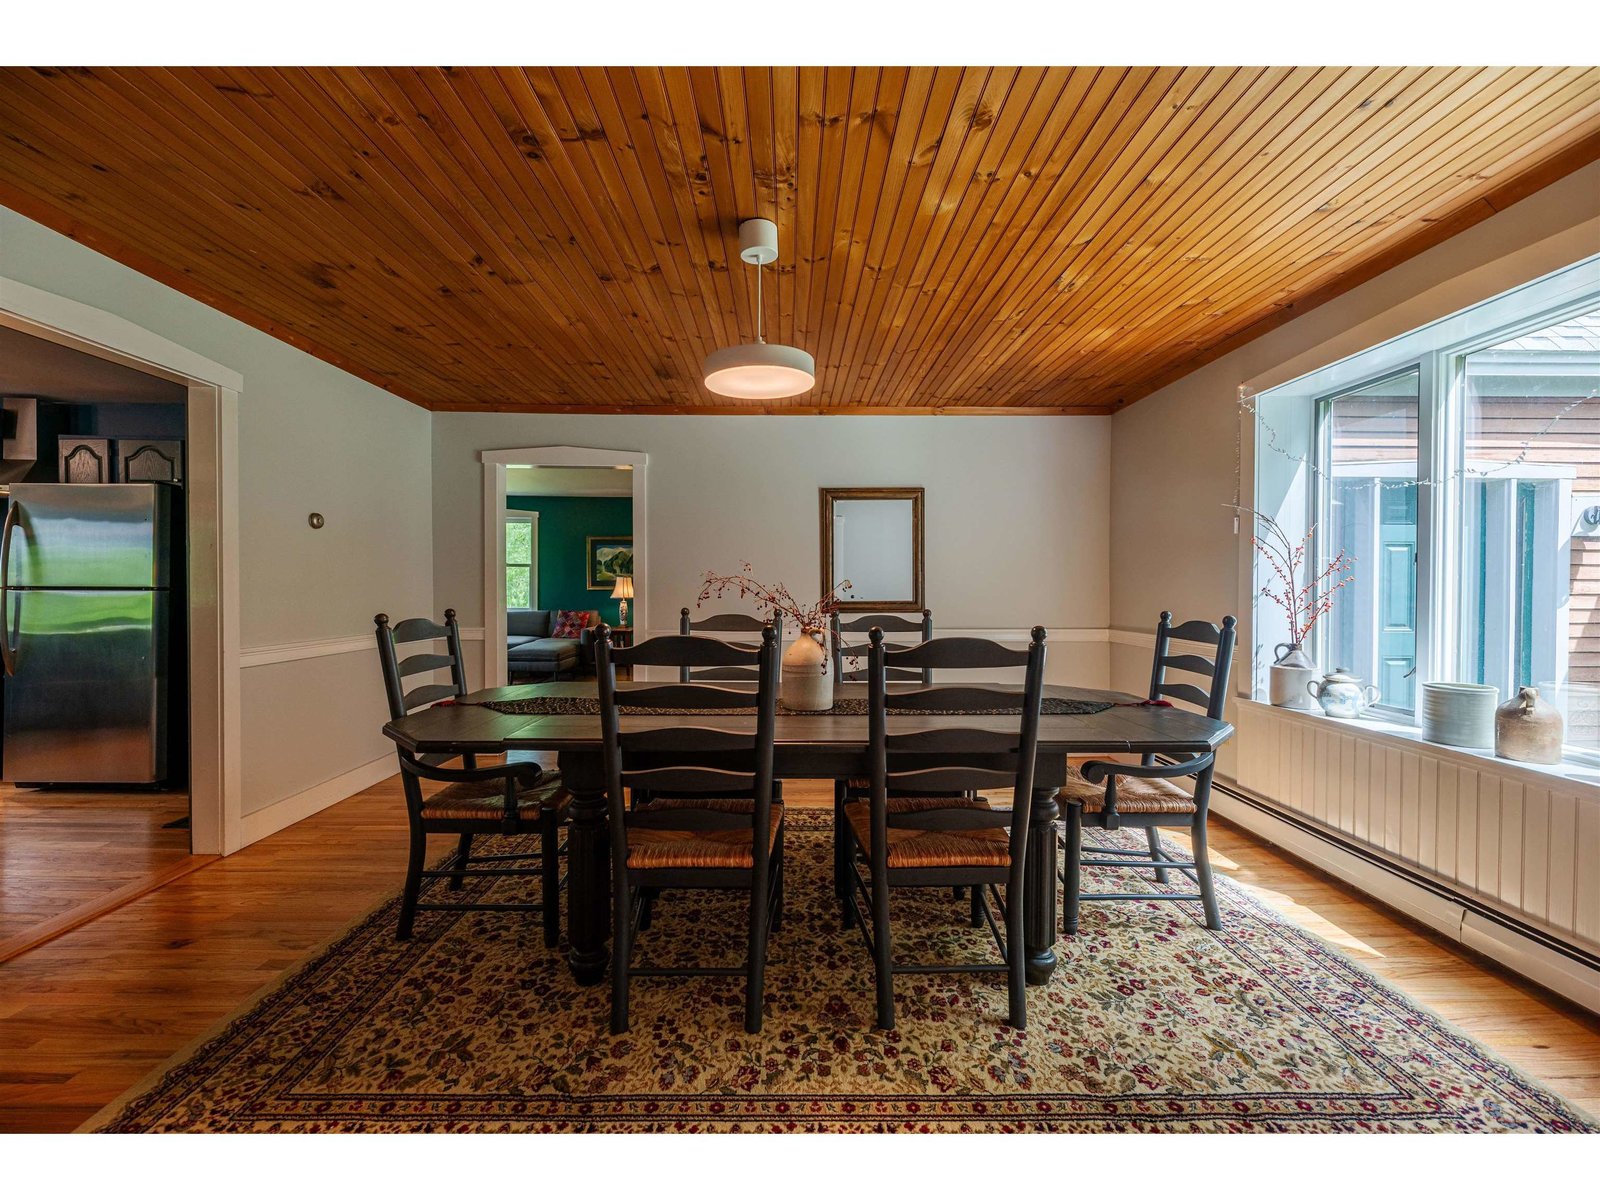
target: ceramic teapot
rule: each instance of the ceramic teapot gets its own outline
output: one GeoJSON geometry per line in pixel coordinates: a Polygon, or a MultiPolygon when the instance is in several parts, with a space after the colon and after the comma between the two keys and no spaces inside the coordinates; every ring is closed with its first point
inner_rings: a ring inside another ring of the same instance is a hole
{"type": "Polygon", "coordinates": [[[1354,718],[1360,716],[1364,709],[1379,702],[1380,694],[1375,686],[1362,684],[1361,680],[1343,668],[1337,668],[1319,681],[1312,681],[1307,684],[1307,690],[1318,702],[1327,716],[1342,718],[1354,718]]]}

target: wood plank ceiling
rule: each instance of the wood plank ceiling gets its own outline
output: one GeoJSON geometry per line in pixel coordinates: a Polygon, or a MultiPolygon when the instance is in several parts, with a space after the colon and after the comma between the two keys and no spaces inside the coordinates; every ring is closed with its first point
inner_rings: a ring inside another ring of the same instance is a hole
{"type": "Polygon", "coordinates": [[[1111,411],[1480,219],[1600,154],[1600,70],[1592,68],[635,68],[463,69],[7,69],[0,72],[0,201],[428,408],[566,411],[1111,411]],[[765,291],[768,336],[812,351],[819,365],[816,389],[781,405],[735,406],[700,385],[703,355],[753,334],[753,270],[737,261],[737,222],[752,215],[776,220],[783,256],[765,291]]]}

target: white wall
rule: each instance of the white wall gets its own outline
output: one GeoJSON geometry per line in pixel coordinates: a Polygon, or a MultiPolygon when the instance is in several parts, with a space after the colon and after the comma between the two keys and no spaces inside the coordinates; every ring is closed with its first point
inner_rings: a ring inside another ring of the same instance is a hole
{"type": "Polygon", "coordinates": [[[675,630],[679,607],[693,604],[704,571],[733,572],[747,558],[763,581],[783,580],[802,599],[815,595],[820,581],[819,495],[822,486],[924,486],[927,599],[940,629],[1023,629],[1042,623],[1057,636],[1049,649],[1051,678],[1104,685],[1108,650],[1099,633],[1109,620],[1110,418],[550,416],[439,413],[434,418],[434,608],[456,607],[466,625],[481,611],[482,450],[562,444],[648,453],[649,563],[650,622],[656,632],[675,630]],[[1089,641],[1067,631],[1095,630],[1089,641]]]}
{"type": "Polygon", "coordinates": [[[241,373],[239,464],[241,648],[248,665],[242,672],[243,810],[252,817],[251,837],[277,826],[271,807],[288,800],[282,820],[305,808],[292,801],[345,774],[393,754],[379,732],[385,713],[371,645],[372,615],[381,610],[410,615],[430,611],[432,595],[430,414],[14,213],[0,208],[0,275],[110,312],[241,373]],[[288,659],[284,646],[323,641],[339,653],[288,659]],[[313,531],[305,521],[310,510],[326,515],[326,528],[313,531]]]}

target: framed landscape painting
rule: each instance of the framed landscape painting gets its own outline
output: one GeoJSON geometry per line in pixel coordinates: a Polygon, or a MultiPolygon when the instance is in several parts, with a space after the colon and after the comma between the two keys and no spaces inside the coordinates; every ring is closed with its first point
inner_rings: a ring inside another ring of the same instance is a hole
{"type": "Polygon", "coordinates": [[[612,590],[617,576],[633,574],[633,548],[631,536],[619,537],[605,537],[591,536],[586,539],[587,577],[588,590],[612,590]]]}

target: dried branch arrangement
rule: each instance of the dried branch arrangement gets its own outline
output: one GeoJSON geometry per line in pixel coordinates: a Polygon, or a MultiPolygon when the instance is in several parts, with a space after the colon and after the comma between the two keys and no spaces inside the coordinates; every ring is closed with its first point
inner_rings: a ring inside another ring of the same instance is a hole
{"type": "Polygon", "coordinates": [[[839,593],[852,586],[849,580],[842,581],[813,605],[802,605],[781,581],[769,586],[754,577],[752,564],[745,562],[740,573],[723,575],[708,571],[696,601],[697,609],[710,599],[721,599],[733,592],[742,600],[753,600],[758,609],[765,609],[769,613],[781,613],[787,622],[792,622],[803,634],[815,637],[829,630],[831,623],[830,619],[841,603],[839,593]]]}
{"type": "Polygon", "coordinates": [[[1309,636],[1317,621],[1331,611],[1337,592],[1354,581],[1354,558],[1342,549],[1338,550],[1322,569],[1300,585],[1300,573],[1306,564],[1316,526],[1311,526],[1297,543],[1276,520],[1252,509],[1238,507],[1237,511],[1253,518],[1257,532],[1252,533],[1252,544],[1271,569],[1276,580],[1260,589],[1260,594],[1283,610],[1289,622],[1292,643],[1300,644],[1309,636]]]}

